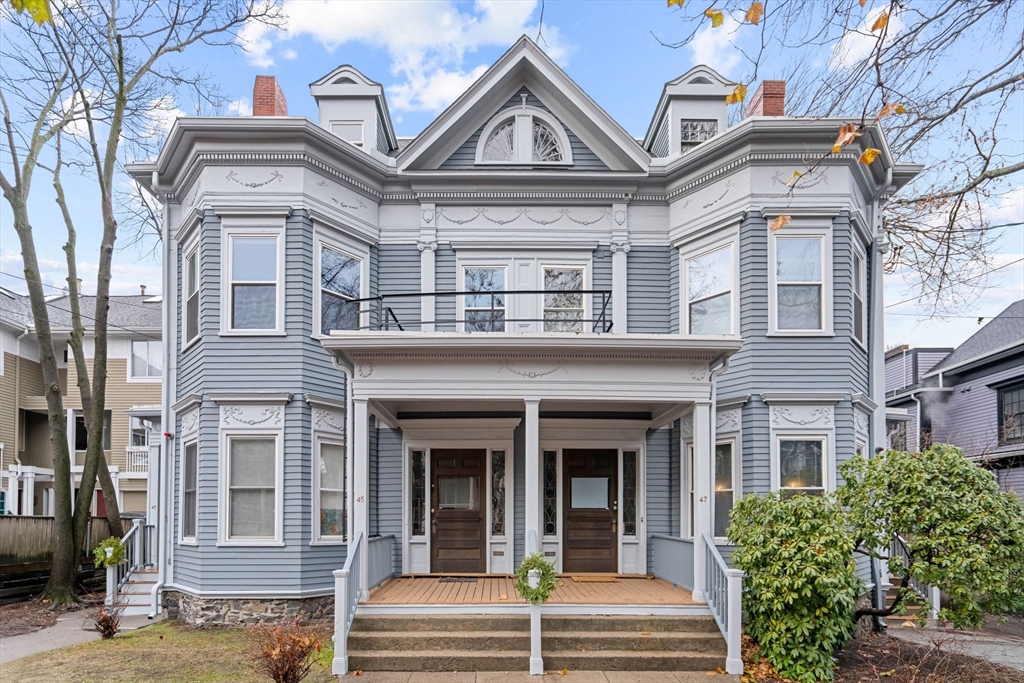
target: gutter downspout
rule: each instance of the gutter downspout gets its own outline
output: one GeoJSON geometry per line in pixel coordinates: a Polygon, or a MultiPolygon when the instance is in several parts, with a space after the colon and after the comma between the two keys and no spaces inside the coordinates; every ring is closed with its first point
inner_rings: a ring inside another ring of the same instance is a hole
{"type": "MultiPolygon", "coordinates": [[[[916,404],[916,430],[915,438],[916,446],[915,451],[922,451],[921,435],[922,405],[917,392],[913,392],[910,397],[916,404]]],[[[911,448],[909,442],[907,445],[908,450],[911,448]]]]}
{"type": "MultiPolygon", "coordinates": [[[[713,485],[715,476],[714,467],[715,455],[717,448],[717,435],[716,431],[717,419],[717,378],[722,374],[728,370],[730,364],[731,356],[726,355],[724,358],[721,365],[709,373],[709,380],[711,384],[711,398],[710,422],[709,431],[711,448],[710,450],[712,458],[711,469],[713,485]]],[[[712,527],[711,534],[714,538],[714,529],[712,527]]],[[[712,497],[714,495],[714,488],[712,484],[712,497]]],[[[734,492],[734,500],[736,500],[736,492],[734,492]]]]}
{"type": "MultiPolygon", "coordinates": [[[[176,306],[176,291],[172,286],[171,267],[175,262],[173,258],[174,250],[170,234],[170,207],[163,193],[162,234],[163,252],[162,299],[164,370],[161,392],[161,432],[174,435],[171,406],[174,393],[173,381],[176,374],[176,351],[178,335],[169,340],[168,332],[172,329],[172,313],[176,306]]],[[[171,522],[169,511],[169,483],[173,478],[169,475],[172,460],[168,453],[173,444],[173,439],[165,436],[162,441],[156,468],[150,468],[150,477],[155,472],[158,478],[157,484],[153,489],[157,491],[157,559],[158,573],[156,582],[151,590],[151,600],[152,610],[148,616],[151,620],[160,612],[159,595],[167,581],[167,569],[171,560],[168,529],[171,522]]],[[[159,191],[158,173],[153,171],[152,187],[159,191]]]]}
{"type": "MultiPolygon", "coordinates": [[[[345,421],[346,477],[347,485],[351,486],[354,475],[352,427],[353,429],[352,392],[351,384],[353,373],[353,368],[342,362],[332,354],[332,363],[345,377],[345,421]]],[[[346,502],[346,538],[352,539],[353,514],[348,502],[346,502]]],[[[348,494],[347,499],[351,500],[352,496],[348,494]]]]}

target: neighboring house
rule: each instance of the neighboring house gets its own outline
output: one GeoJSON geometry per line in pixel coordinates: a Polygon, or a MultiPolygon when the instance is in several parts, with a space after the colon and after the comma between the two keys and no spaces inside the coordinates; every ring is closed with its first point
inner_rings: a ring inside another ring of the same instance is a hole
{"type": "MultiPolygon", "coordinates": [[[[142,295],[110,297],[104,449],[121,512],[147,513],[148,466],[151,449],[160,449],[160,406],[163,354],[160,297],[142,295]]],[[[53,515],[53,461],[42,370],[29,297],[0,288],[0,457],[0,489],[4,514],[27,515],[53,515]]],[[[68,439],[72,457],[75,491],[80,483],[87,439],[75,364],[68,343],[72,327],[68,296],[53,296],[46,301],[59,370],[60,387],[67,416],[68,439]]],[[[87,368],[91,374],[94,343],[92,328],[96,297],[82,296],[80,302],[86,334],[84,344],[87,368]]],[[[94,514],[105,515],[105,507],[98,483],[93,506],[94,514]]]]}
{"type": "Polygon", "coordinates": [[[902,346],[886,352],[886,405],[891,409],[906,411],[902,420],[893,412],[888,423],[891,447],[913,451],[925,449],[933,443],[950,443],[963,449],[966,456],[992,470],[1003,490],[1013,490],[1024,499],[1024,299],[1012,304],[956,348],[913,348],[902,346]]]}
{"type": "MultiPolygon", "coordinates": [[[[786,182],[815,149],[830,150],[840,122],[784,117],[783,83],[770,82],[757,94],[745,120],[728,127],[725,98],[735,86],[702,65],[666,85],[644,140],[632,138],[525,36],[414,140],[396,140],[382,87],[344,65],[309,86],[319,108],[318,122],[291,116],[273,78],[257,77],[253,117],[179,117],[157,161],[132,165],[129,171],[163,203],[167,346],[164,416],[170,456],[161,466],[161,588],[189,621],[242,620],[270,604],[297,598],[332,607],[336,571],[353,555],[364,590],[395,574],[508,575],[528,552],[540,550],[564,573],[675,573],[699,603],[726,595],[712,588],[712,540],[728,556],[724,535],[731,506],[745,493],[775,490],[818,492],[836,487],[840,462],[885,443],[880,202],[914,177],[921,167],[893,162],[878,126],[869,126],[857,143],[883,150],[871,166],[858,162],[859,148],[834,154],[790,196],[786,182]],[[793,221],[775,233],[767,225],[782,212],[793,221]]],[[[615,608],[655,614],[644,604],[615,608]]],[[[473,607],[484,612],[514,607],[496,604],[473,607]]]]}

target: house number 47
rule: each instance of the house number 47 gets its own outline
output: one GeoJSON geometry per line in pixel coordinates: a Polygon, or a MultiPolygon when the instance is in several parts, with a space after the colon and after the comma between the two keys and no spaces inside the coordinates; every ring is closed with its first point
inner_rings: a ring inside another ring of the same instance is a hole
{"type": "Polygon", "coordinates": [[[700,503],[704,503],[708,501],[708,497],[706,496],[702,496],[698,499],[700,503]]]}

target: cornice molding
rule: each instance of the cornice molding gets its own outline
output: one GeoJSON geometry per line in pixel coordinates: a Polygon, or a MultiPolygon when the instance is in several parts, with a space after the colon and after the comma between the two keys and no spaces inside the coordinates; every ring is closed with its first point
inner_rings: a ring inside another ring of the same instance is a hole
{"type": "Polygon", "coordinates": [[[218,405],[231,404],[287,404],[291,399],[293,395],[289,392],[249,391],[208,392],[205,396],[218,405]]]}
{"type": "MultiPolygon", "coordinates": [[[[804,153],[770,152],[756,152],[743,155],[700,176],[668,192],[666,197],[669,202],[682,195],[687,194],[705,184],[738,168],[755,162],[808,161],[808,155],[804,153]]],[[[856,161],[858,157],[855,153],[842,152],[828,157],[821,166],[838,165],[834,162],[849,162],[856,161]]]]}

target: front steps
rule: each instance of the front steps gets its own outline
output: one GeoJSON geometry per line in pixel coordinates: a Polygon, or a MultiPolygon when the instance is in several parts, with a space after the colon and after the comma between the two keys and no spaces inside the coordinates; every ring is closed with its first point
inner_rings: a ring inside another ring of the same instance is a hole
{"type": "MultiPolygon", "coordinates": [[[[348,641],[349,669],[369,671],[528,671],[530,652],[529,617],[525,615],[431,616],[360,616],[357,612],[348,641]]],[[[543,616],[542,621],[542,651],[545,670],[708,671],[724,665],[727,647],[712,616],[653,617],[647,616],[543,616]]]]}
{"type": "MultiPolygon", "coordinates": [[[[891,615],[886,619],[899,621],[916,620],[922,612],[927,618],[929,607],[927,604],[921,604],[917,602],[908,601],[904,603],[906,608],[904,614],[900,615],[891,615]]],[[[885,605],[891,604],[896,597],[902,585],[902,577],[890,576],[889,581],[890,585],[885,594],[885,605]]]]}
{"type": "Polygon", "coordinates": [[[157,581],[158,573],[155,567],[133,571],[118,593],[118,601],[125,605],[124,615],[148,615],[152,612],[151,591],[157,581]]]}

